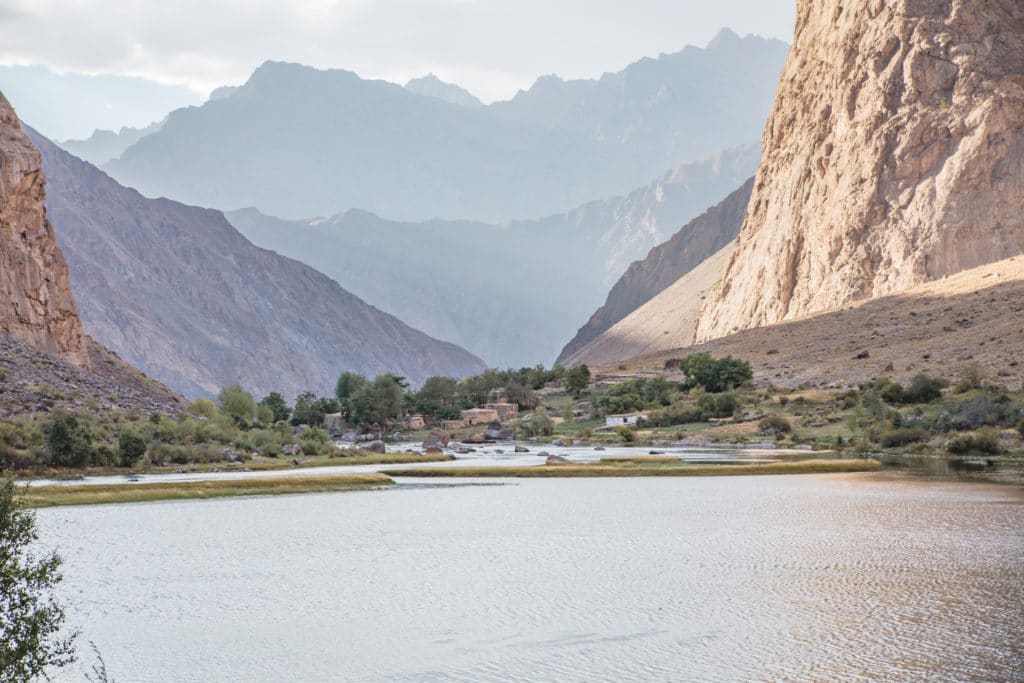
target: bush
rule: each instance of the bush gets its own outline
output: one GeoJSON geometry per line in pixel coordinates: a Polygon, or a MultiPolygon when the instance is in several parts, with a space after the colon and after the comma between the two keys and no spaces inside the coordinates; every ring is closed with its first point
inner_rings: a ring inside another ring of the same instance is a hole
{"type": "Polygon", "coordinates": [[[879,441],[882,447],[889,448],[900,447],[925,441],[929,438],[929,434],[924,430],[920,428],[900,428],[887,431],[881,434],[879,441]]]}
{"type": "Polygon", "coordinates": [[[953,454],[966,454],[973,453],[998,454],[1000,450],[997,437],[992,432],[980,432],[973,434],[959,435],[949,440],[946,445],[947,451],[953,454]]]}
{"type": "Polygon", "coordinates": [[[978,363],[974,362],[965,364],[961,369],[960,378],[954,389],[954,393],[965,393],[972,390],[976,390],[981,388],[986,379],[987,374],[983,366],[978,363]]]}
{"type": "Polygon", "coordinates": [[[1017,429],[1019,433],[1023,438],[1024,436],[1024,419],[1023,419],[1017,424],[1017,429]]]}
{"type": "Polygon", "coordinates": [[[769,415],[759,421],[758,428],[759,434],[764,435],[778,435],[792,432],[792,426],[789,420],[781,416],[775,415],[769,415]]]}
{"type": "Polygon", "coordinates": [[[43,424],[43,431],[46,439],[45,446],[46,459],[48,464],[59,467],[84,467],[90,460],[93,447],[91,429],[74,415],[62,409],[55,409],[52,414],[51,419],[43,424]]]}
{"type": "Polygon", "coordinates": [[[915,376],[905,391],[905,403],[930,403],[942,397],[942,389],[947,386],[947,382],[940,378],[932,378],[922,373],[915,376]]]}
{"type": "Polygon", "coordinates": [[[1016,425],[1024,415],[1024,406],[1014,402],[1005,394],[984,393],[967,400],[947,404],[935,419],[936,428],[946,431],[961,431],[977,429],[986,426],[995,426],[1010,427],[1016,425]]]}
{"type": "Polygon", "coordinates": [[[635,441],[636,435],[635,431],[631,428],[627,426],[620,426],[617,431],[620,438],[624,443],[632,443],[635,441]]]}
{"type": "Polygon", "coordinates": [[[734,393],[729,392],[717,395],[711,394],[703,394],[698,398],[697,405],[704,419],[731,417],[739,405],[734,393]]]}
{"type": "Polygon", "coordinates": [[[129,427],[123,427],[119,435],[118,442],[118,462],[123,467],[132,467],[146,452],[148,444],[146,439],[136,429],[129,427]]]}
{"type": "Polygon", "coordinates": [[[550,436],[554,430],[554,422],[550,417],[546,408],[542,406],[536,409],[533,414],[525,417],[519,420],[516,425],[516,430],[525,437],[550,436]]]}

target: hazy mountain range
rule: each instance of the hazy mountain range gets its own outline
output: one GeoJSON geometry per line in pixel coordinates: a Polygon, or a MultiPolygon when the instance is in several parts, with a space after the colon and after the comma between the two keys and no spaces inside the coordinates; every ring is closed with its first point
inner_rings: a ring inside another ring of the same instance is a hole
{"type": "Polygon", "coordinates": [[[451,87],[427,97],[392,83],[366,80],[343,70],[322,71],[295,64],[268,62],[256,70],[245,84],[202,106],[172,111],[160,130],[139,140],[104,167],[121,182],[149,196],[166,196],[193,204],[228,209],[255,207],[267,214],[296,219],[357,207],[394,220],[467,219],[496,222],[565,212],[588,201],[620,195],[649,182],[669,169],[754,140],[762,127],[787,49],[785,43],[725,31],[705,48],[689,47],[678,53],[642,60],[617,73],[594,80],[565,81],[547,76],[511,100],[480,108],[453,104],[451,87]]]}
{"type": "Polygon", "coordinates": [[[434,373],[461,376],[483,370],[484,362],[455,345],[433,339],[358,299],[326,276],[301,263],[252,245],[217,212],[164,199],[152,200],[122,186],[95,167],[72,156],[30,129],[29,138],[41,150],[47,182],[46,207],[70,270],[70,282],[85,331],[143,371],[189,396],[216,394],[221,387],[238,382],[260,395],[276,389],[290,397],[306,389],[329,394],[340,371],[353,370],[370,375],[388,371],[407,376],[415,385],[434,373]]]}
{"type": "Polygon", "coordinates": [[[569,212],[538,219],[496,225],[466,221],[439,221],[404,223],[386,220],[364,211],[352,210],[326,218],[288,222],[251,209],[227,213],[230,222],[256,244],[310,264],[362,298],[431,335],[461,345],[496,366],[550,364],[564,343],[603,300],[608,289],[631,262],[671,236],[678,226],[724,196],[755,171],[760,154],[756,145],[727,151],[701,162],[683,165],[649,185],[624,196],[589,203],[569,212]]]}

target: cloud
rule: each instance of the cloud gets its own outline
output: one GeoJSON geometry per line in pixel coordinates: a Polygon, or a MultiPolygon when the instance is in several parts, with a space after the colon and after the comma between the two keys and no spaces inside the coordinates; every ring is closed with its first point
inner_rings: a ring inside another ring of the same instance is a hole
{"type": "Polygon", "coordinates": [[[792,31],[794,0],[637,0],[627,3],[616,0],[201,0],[81,0],[3,0],[0,6],[0,63],[42,63],[59,70],[137,75],[206,92],[218,85],[242,83],[254,67],[266,59],[295,61],[319,67],[344,67],[365,76],[404,79],[432,71],[461,84],[486,100],[508,97],[543,73],[557,73],[566,77],[590,77],[618,69],[643,56],[677,51],[687,44],[705,44],[721,26],[789,40],[792,31]]]}

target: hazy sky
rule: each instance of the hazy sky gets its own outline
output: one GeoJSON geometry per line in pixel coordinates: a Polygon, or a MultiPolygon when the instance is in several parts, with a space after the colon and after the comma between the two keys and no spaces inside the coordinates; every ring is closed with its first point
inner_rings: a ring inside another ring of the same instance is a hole
{"type": "Polygon", "coordinates": [[[0,0],[0,64],[43,64],[62,71],[129,74],[187,87],[205,96],[215,86],[240,83],[265,59],[294,61],[315,66],[348,68],[364,76],[402,82],[430,71],[465,86],[484,101],[507,98],[542,74],[557,73],[565,77],[591,77],[614,71],[643,56],[676,51],[689,44],[703,45],[721,28],[791,40],[795,0],[107,0],[0,0]]]}

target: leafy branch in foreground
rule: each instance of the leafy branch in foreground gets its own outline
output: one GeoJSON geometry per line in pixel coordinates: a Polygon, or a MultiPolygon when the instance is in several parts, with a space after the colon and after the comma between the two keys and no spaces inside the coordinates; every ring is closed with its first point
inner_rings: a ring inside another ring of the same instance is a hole
{"type": "Polygon", "coordinates": [[[63,579],[60,571],[61,559],[55,552],[38,558],[29,548],[38,540],[34,514],[17,506],[15,498],[15,485],[12,477],[0,477],[0,682],[29,681],[47,676],[47,669],[64,667],[74,661],[74,634],[64,638],[59,635],[65,619],[64,610],[53,595],[53,588],[63,579]]]}

